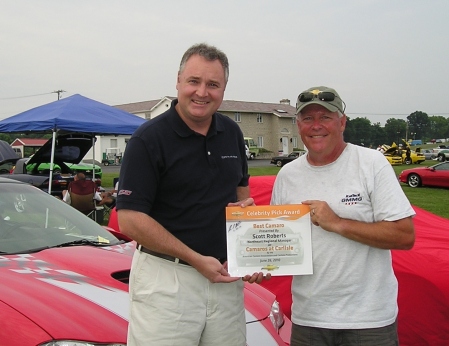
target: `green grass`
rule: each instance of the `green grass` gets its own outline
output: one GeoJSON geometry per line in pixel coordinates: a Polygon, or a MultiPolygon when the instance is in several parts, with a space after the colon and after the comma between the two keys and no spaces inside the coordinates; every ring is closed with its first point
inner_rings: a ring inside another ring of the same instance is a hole
{"type": "Polygon", "coordinates": [[[103,173],[101,180],[102,187],[103,187],[106,189],[112,189],[113,187],[113,180],[119,175],[116,173],[103,173]]]}
{"type": "MultiPolygon", "coordinates": [[[[412,188],[405,184],[401,184],[402,188],[407,197],[412,205],[419,207],[432,213],[443,217],[449,219],[449,189],[445,188],[438,188],[426,187],[412,188]]],[[[251,176],[277,175],[280,169],[274,165],[269,167],[250,167],[249,172],[251,176]]],[[[438,161],[426,161],[418,165],[407,165],[393,166],[393,168],[397,176],[398,176],[401,171],[406,169],[418,166],[430,166],[436,164],[438,161]]],[[[110,190],[113,186],[113,179],[118,175],[115,173],[104,173],[102,179],[102,186],[110,190]]]]}

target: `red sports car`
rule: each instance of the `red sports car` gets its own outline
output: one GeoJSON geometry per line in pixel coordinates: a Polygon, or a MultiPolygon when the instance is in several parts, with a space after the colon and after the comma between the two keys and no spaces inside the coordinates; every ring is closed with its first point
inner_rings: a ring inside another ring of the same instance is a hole
{"type": "Polygon", "coordinates": [[[417,167],[409,169],[402,171],[399,175],[399,181],[407,184],[411,187],[418,187],[423,185],[427,186],[444,187],[449,187],[449,162],[444,162],[428,167],[417,167]]]}
{"type": "MultiPolygon", "coordinates": [[[[135,243],[112,229],[106,229],[60,200],[28,184],[14,180],[0,177],[0,328],[0,345],[77,346],[99,345],[106,346],[126,345],[129,303],[128,296],[128,280],[135,243]]],[[[246,284],[245,289],[245,301],[248,345],[286,345],[289,341],[291,322],[284,315],[273,293],[258,285],[246,284]]]]}

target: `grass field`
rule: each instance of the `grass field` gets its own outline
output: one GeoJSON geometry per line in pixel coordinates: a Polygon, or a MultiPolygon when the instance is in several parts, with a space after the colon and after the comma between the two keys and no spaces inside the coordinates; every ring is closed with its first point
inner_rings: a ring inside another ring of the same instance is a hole
{"type": "MultiPolygon", "coordinates": [[[[401,184],[402,188],[412,205],[419,207],[432,213],[443,217],[449,219],[449,189],[445,188],[436,188],[426,187],[412,188],[404,184],[401,184]]],[[[251,176],[276,175],[280,168],[273,166],[269,167],[252,167],[248,169],[251,176]]],[[[426,161],[418,165],[409,165],[393,166],[397,177],[401,171],[416,166],[430,166],[436,164],[438,161],[426,161]]],[[[117,176],[117,174],[103,174],[102,181],[102,186],[110,190],[113,186],[113,178],[117,176]]]]}

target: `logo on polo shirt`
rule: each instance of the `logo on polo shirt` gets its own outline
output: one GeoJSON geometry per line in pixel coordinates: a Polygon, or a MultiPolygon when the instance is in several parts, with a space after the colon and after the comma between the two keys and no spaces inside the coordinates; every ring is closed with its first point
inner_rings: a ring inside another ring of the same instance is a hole
{"type": "Polygon", "coordinates": [[[118,195],[126,195],[128,196],[132,194],[132,191],[128,190],[119,190],[118,195]]]}

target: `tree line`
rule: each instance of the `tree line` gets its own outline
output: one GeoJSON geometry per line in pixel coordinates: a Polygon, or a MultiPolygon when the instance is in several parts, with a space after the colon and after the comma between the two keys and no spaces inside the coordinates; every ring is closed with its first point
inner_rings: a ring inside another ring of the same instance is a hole
{"type": "Polygon", "coordinates": [[[383,144],[391,145],[393,142],[400,143],[402,139],[419,139],[424,143],[429,142],[433,139],[438,139],[449,138],[449,117],[445,118],[444,116],[436,115],[430,116],[424,112],[420,111],[416,111],[407,116],[407,120],[392,118],[388,119],[383,127],[378,123],[372,124],[370,120],[365,117],[363,118],[358,117],[353,119],[347,118],[346,129],[344,133],[345,141],[355,144],[370,147],[376,147],[383,144]]]}

